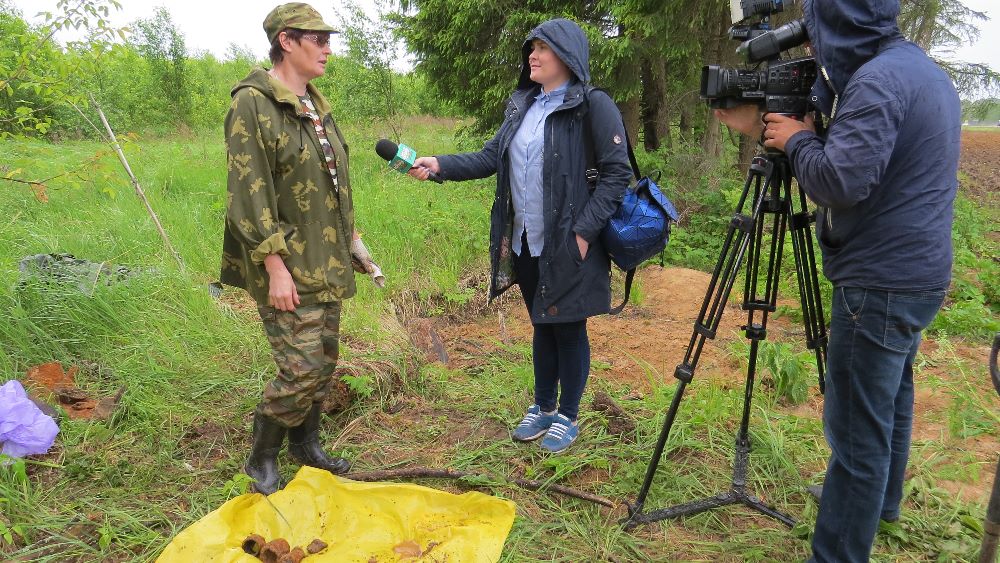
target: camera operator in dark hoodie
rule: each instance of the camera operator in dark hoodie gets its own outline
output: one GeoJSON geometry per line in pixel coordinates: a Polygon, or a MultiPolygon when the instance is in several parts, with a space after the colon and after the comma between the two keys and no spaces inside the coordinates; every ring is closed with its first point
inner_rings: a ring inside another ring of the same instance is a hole
{"type": "MultiPolygon", "coordinates": [[[[814,561],[868,562],[879,520],[898,520],[910,441],[913,410],[913,364],[923,329],[932,321],[944,298],[950,279],[952,259],[951,232],[960,142],[960,101],[950,79],[919,47],[903,38],[896,23],[899,0],[804,0],[803,7],[810,44],[821,70],[810,100],[829,120],[826,135],[818,135],[809,116],[802,122],[776,114],[765,114],[764,145],[786,152],[802,189],[818,205],[817,234],[823,255],[824,273],[834,286],[827,359],[824,429],[831,451],[812,544],[814,561]]],[[[754,107],[717,111],[720,119],[732,127],[751,135],[759,115],[754,107]]]]}

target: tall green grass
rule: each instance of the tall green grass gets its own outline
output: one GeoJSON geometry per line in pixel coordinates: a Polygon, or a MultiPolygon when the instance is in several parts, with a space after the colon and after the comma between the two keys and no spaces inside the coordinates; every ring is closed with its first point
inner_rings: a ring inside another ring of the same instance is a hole
{"type": "MultiPolygon", "coordinates": [[[[94,396],[113,396],[122,386],[126,390],[113,420],[106,423],[63,421],[57,454],[60,471],[48,470],[43,482],[0,482],[0,523],[23,530],[18,556],[62,561],[71,558],[96,560],[137,549],[142,559],[156,552],[175,530],[176,520],[196,517],[217,506],[222,484],[237,471],[245,448],[245,418],[274,369],[253,305],[240,290],[229,288],[218,301],[206,289],[218,277],[225,197],[225,155],[220,133],[209,132],[190,137],[137,138],[126,143],[126,155],[186,268],[179,270],[112,154],[78,168],[107,147],[87,142],[54,145],[33,141],[2,142],[3,166],[36,180],[73,172],[46,183],[47,202],[39,201],[26,186],[5,182],[0,190],[0,316],[0,380],[23,377],[28,367],[53,360],[81,367],[76,383],[94,396]],[[65,283],[43,280],[22,282],[17,263],[25,256],[66,252],[84,260],[126,266],[134,274],[124,281],[102,279],[65,283]],[[229,430],[233,456],[208,469],[211,477],[187,470],[180,444],[187,427],[207,421],[229,430]],[[116,536],[103,547],[61,536],[68,523],[93,510],[110,518],[116,536]],[[182,500],[188,507],[180,513],[175,505],[182,500]],[[14,494],[23,484],[31,494],[14,494]]],[[[485,268],[489,202],[493,199],[489,181],[441,186],[416,181],[392,171],[373,151],[379,127],[345,127],[352,150],[352,175],[358,227],[389,280],[387,288],[379,291],[367,278],[358,277],[359,294],[344,307],[345,362],[355,354],[405,356],[394,311],[424,312],[469,291],[461,282],[468,273],[485,268]]],[[[452,151],[453,122],[414,120],[402,131],[406,142],[427,151],[452,151]]]]}
{"type": "MultiPolygon", "coordinates": [[[[54,360],[81,367],[77,383],[94,396],[109,396],[125,387],[122,403],[110,421],[63,421],[53,455],[0,469],[0,559],[51,561],[151,560],[182,529],[246,487],[238,473],[249,446],[249,415],[274,367],[252,303],[235,289],[214,300],[205,287],[217,278],[225,192],[225,159],[218,131],[187,137],[140,137],[127,143],[128,156],[186,267],[178,270],[112,156],[47,185],[48,204],[36,200],[27,186],[0,184],[0,379],[22,378],[27,367],[54,360]],[[135,275],[117,283],[19,283],[18,260],[27,255],[60,252],[130,268],[135,275]]],[[[676,388],[659,384],[658,366],[636,365],[651,374],[648,393],[635,399],[634,390],[603,379],[600,383],[637,422],[635,435],[610,435],[603,414],[583,408],[581,441],[561,456],[543,456],[536,446],[511,443],[507,430],[531,401],[532,369],[528,342],[498,343],[495,351],[479,353],[470,369],[452,370],[433,364],[413,369],[399,325],[400,317],[446,313],[486,290],[476,285],[485,271],[491,180],[443,185],[419,183],[388,169],[372,150],[378,137],[388,136],[380,125],[348,126],[358,225],[390,283],[383,291],[359,277],[359,294],[344,307],[345,363],[388,362],[401,374],[403,384],[384,388],[326,424],[325,443],[363,469],[418,464],[453,467],[500,478],[510,475],[570,484],[618,500],[631,500],[641,484],[651,448],[676,388]]],[[[787,408],[789,394],[801,399],[801,377],[788,362],[799,350],[773,347],[774,387],[759,384],[752,411],[752,451],[748,487],[802,522],[793,531],[736,506],[624,533],[618,523],[624,512],[603,510],[584,502],[492,484],[492,493],[518,501],[518,515],[502,561],[760,561],[805,559],[816,506],[802,488],[820,479],[826,453],[820,421],[787,408]]],[[[937,488],[941,479],[987,479],[991,468],[959,447],[966,437],[996,440],[995,403],[968,384],[982,368],[951,347],[941,331],[936,354],[918,357],[917,372],[947,365],[949,374],[931,380],[950,400],[940,440],[917,441],[902,524],[878,536],[875,560],[967,560],[973,556],[984,505],[966,502],[937,488]]],[[[696,378],[688,389],[647,506],[656,508],[716,493],[729,487],[734,434],[743,397],[742,386],[696,378]]],[[[725,192],[735,186],[712,171],[681,197],[707,202],[675,236],[667,261],[694,267],[712,266],[730,210],[725,192]]],[[[2,164],[39,180],[75,167],[103,148],[94,143],[49,144],[21,141],[1,143],[2,164]]],[[[421,118],[404,121],[401,139],[427,155],[454,150],[455,123],[421,118]]],[[[986,222],[974,208],[960,208],[962,239],[975,259],[964,263],[973,275],[988,248],[974,241],[986,222]]],[[[976,332],[981,325],[961,322],[946,327],[953,339],[976,332]]],[[[968,283],[986,296],[992,286],[980,276],[968,283]]],[[[457,490],[455,483],[431,480],[428,485],[457,490]]],[[[785,279],[782,294],[791,297],[794,286],[785,279]]],[[[355,383],[362,390],[367,384],[362,371],[355,383]]],[[[285,477],[295,469],[282,459],[285,477]]]]}

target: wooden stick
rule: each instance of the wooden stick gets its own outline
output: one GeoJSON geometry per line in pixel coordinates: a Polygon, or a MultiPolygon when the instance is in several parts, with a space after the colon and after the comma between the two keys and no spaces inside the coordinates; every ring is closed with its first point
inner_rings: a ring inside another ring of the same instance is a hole
{"type": "MultiPolygon", "coordinates": [[[[343,476],[352,480],[365,482],[407,478],[438,478],[449,479],[478,478],[488,480],[493,479],[485,475],[450,469],[439,469],[418,466],[393,470],[374,471],[354,473],[349,473],[343,476]]],[[[526,489],[541,491],[550,491],[613,508],[619,504],[607,498],[580,490],[556,484],[547,484],[541,481],[513,478],[506,481],[526,489]]]]}
{"type": "Polygon", "coordinates": [[[125,170],[129,176],[132,184],[138,196],[144,204],[148,213],[152,219],[166,247],[171,253],[177,262],[181,271],[185,271],[184,264],[179,255],[173,247],[157,216],[130,166],[103,111],[91,93],[90,100],[94,105],[103,124],[110,138],[112,146],[116,152],[125,170]]]}

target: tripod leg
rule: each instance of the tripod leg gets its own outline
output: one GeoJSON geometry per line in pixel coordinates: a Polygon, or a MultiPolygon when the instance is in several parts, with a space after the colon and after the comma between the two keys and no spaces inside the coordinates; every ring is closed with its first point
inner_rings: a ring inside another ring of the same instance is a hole
{"type": "Polygon", "coordinates": [[[733,471],[732,488],[725,496],[728,503],[740,503],[792,527],[795,523],[794,519],[762,503],[759,498],[747,492],[747,478],[751,445],[749,433],[749,421],[761,341],[766,340],[768,315],[776,310],[777,295],[786,231],[791,208],[779,162],[774,175],[769,176],[765,184],[769,194],[764,214],[759,217],[756,227],[757,235],[750,259],[747,263],[743,307],[748,313],[747,324],[743,327],[750,342],[742,415],[739,430],[736,438],[733,471]],[[766,214],[772,214],[770,250],[767,259],[766,268],[762,269],[761,252],[766,214]],[[762,295],[759,280],[763,277],[764,281],[762,295]]]}
{"type": "Polygon", "coordinates": [[[776,310],[777,290],[782,258],[788,203],[782,196],[780,177],[774,182],[776,176],[769,176],[765,184],[765,194],[767,198],[766,212],[759,215],[755,226],[756,234],[751,255],[746,267],[743,309],[747,311],[747,323],[743,328],[750,342],[744,394],[744,404],[736,444],[736,459],[734,463],[733,490],[745,495],[747,465],[750,448],[750,440],[748,431],[751,405],[761,341],[766,339],[768,314],[776,310]],[[761,250],[764,236],[764,227],[767,215],[772,215],[770,247],[765,270],[761,271],[761,250]],[[764,280],[763,296],[760,294],[759,281],[763,274],[764,280]]]}
{"type": "Polygon", "coordinates": [[[643,484],[635,502],[628,507],[630,515],[626,522],[626,527],[634,526],[636,516],[642,513],[643,507],[654,478],[687,384],[691,381],[706,339],[714,339],[738,270],[745,254],[762,204],[762,181],[773,169],[768,161],[756,162],[748,173],[740,199],[729,225],[720,255],[714,270],[682,363],[676,367],[674,375],[679,382],[647,468],[643,484]],[[751,215],[742,214],[753,188],[754,196],[751,203],[751,215]]]}
{"type": "MultiPolygon", "coordinates": [[[[800,188],[798,192],[799,210],[791,214],[790,225],[792,243],[807,347],[815,352],[818,374],[819,386],[821,393],[825,390],[825,369],[827,338],[820,286],[816,263],[811,224],[815,222],[815,214],[809,212],[804,192],[800,188]]],[[[791,173],[789,169],[785,175],[788,179],[785,188],[786,197],[792,202],[790,181],[791,173]]]]}
{"type": "Polygon", "coordinates": [[[683,361],[674,372],[680,382],[669,409],[654,452],[648,465],[643,485],[636,502],[629,507],[629,516],[623,523],[628,530],[639,524],[695,513],[730,504],[741,503],[790,525],[795,524],[793,519],[765,505],[746,493],[746,478],[750,447],[748,431],[750,409],[760,340],[765,339],[767,315],[775,309],[782,250],[790,204],[782,195],[783,177],[772,158],[758,156],[754,160],[711,281],[683,361]],[[736,271],[750,247],[743,307],[748,311],[748,323],[744,328],[751,343],[742,419],[738,437],[732,489],[715,496],[643,514],[643,507],[661,458],[685,388],[691,380],[706,339],[715,337],[722,313],[736,277],[736,271]],[[771,244],[766,273],[765,296],[757,298],[757,282],[759,275],[765,213],[774,215],[771,244]],[[741,214],[752,184],[755,188],[751,216],[741,214]],[[755,322],[758,311],[761,315],[760,323],[755,322]]]}

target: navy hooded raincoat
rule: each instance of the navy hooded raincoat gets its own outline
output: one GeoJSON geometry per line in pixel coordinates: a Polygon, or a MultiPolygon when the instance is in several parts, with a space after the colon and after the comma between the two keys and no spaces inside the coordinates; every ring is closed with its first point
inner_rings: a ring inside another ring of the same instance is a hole
{"type": "Polygon", "coordinates": [[[479,152],[437,156],[442,178],[449,180],[467,180],[497,175],[497,188],[491,215],[490,253],[491,257],[491,300],[517,282],[513,267],[512,242],[513,216],[509,171],[508,149],[526,111],[540,90],[540,85],[530,80],[528,61],[532,40],[539,39],[547,43],[574,75],[561,106],[546,119],[543,148],[543,194],[544,246],[539,259],[539,283],[530,315],[533,323],[559,323],[576,321],[610,311],[610,260],[600,241],[599,233],[618,206],[633,175],[628,159],[624,127],[619,110],[610,97],[602,91],[585,92],[590,79],[588,41],[580,28],[570,20],[556,19],[545,22],[533,30],[522,47],[522,70],[517,89],[507,102],[504,120],[493,138],[479,152]],[[595,161],[600,177],[593,190],[586,180],[587,158],[583,134],[590,118],[595,161]],[[577,233],[590,244],[586,258],[581,260],[575,237],[577,233]]]}
{"type": "Polygon", "coordinates": [[[785,145],[796,176],[808,196],[821,206],[817,219],[817,234],[823,253],[824,275],[835,285],[876,289],[913,291],[943,289],[949,285],[952,260],[951,227],[956,188],[961,126],[959,98],[948,76],[916,45],[904,39],[896,25],[899,0],[805,0],[803,6],[808,34],[822,72],[813,89],[813,103],[830,119],[826,139],[807,131],[794,134],[785,145]]]}

